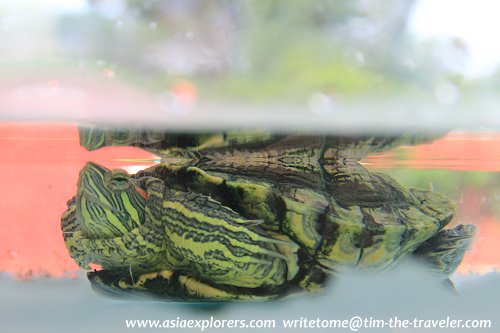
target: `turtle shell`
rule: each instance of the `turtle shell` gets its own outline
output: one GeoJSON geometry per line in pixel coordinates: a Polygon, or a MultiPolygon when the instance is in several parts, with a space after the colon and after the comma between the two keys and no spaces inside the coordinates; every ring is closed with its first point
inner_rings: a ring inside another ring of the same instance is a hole
{"type": "Polygon", "coordinates": [[[162,179],[167,187],[188,193],[199,193],[209,196],[247,219],[264,221],[257,227],[268,233],[285,235],[300,246],[303,255],[325,269],[338,272],[350,269],[376,271],[384,269],[396,263],[435,235],[449,223],[454,216],[455,208],[453,203],[438,193],[413,189],[407,190],[387,175],[369,172],[358,164],[356,168],[344,169],[343,177],[330,175],[328,186],[314,188],[288,183],[275,183],[265,179],[251,179],[227,174],[206,172],[196,167],[173,167],[161,164],[139,172],[132,177],[138,180],[151,177],[162,179]]]}

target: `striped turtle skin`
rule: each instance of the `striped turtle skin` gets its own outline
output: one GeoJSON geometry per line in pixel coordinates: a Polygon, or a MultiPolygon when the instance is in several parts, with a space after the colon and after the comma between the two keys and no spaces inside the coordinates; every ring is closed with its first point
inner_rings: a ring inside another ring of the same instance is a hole
{"type": "Polygon", "coordinates": [[[273,299],[293,294],[322,290],[330,276],[349,270],[378,271],[391,268],[408,258],[419,257],[444,279],[457,268],[476,231],[472,225],[460,225],[452,229],[445,228],[454,216],[454,204],[438,193],[404,188],[389,176],[368,171],[356,160],[371,148],[364,147],[367,140],[382,142],[376,138],[354,141],[342,138],[307,137],[309,141],[292,137],[279,137],[260,145],[240,147],[183,148],[169,151],[176,156],[188,156],[192,160],[182,165],[162,163],[131,176],[120,170],[110,170],[89,162],[80,173],[77,195],[68,202],[68,208],[62,218],[62,231],[69,253],[81,267],[87,268],[90,263],[99,264],[103,269],[87,273],[95,289],[110,295],[135,298],[148,297],[169,301],[199,302],[273,299]],[[351,159],[345,157],[350,152],[356,152],[351,159]]]}

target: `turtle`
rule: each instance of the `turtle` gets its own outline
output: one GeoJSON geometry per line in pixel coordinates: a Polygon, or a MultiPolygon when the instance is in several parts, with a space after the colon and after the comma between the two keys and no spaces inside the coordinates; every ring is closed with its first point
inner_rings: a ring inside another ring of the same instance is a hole
{"type": "MultiPolygon", "coordinates": [[[[333,275],[352,270],[375,272],[389,269],[410,258],[417,257],[426,262],[444,280],[457,268],[476,231],[474,225],[459,225],[451,229],[445,228],[455,215],[454,203],[436,192],[405,188],[389,175],[368,171],[357,161],[370,149],[380,150],[401,141],[401,137],[386,139],[378,138],[308,137],[291,135],[265,136],[242,135],[237,143],[224,137],[216,144],[205,135],[200,134],[186,140],[190,145],[165,148],[165,142],[153,148],[175,163],[161,163],[132,175],[122,170],[110,170],[89,161],[79,174],[77,195],[70,200],[61,220],[61,227],[68,251],[80,267],[88,268],[90,263],[101,265],[101,270],[90,271],[87,275],[95,290],[121,297],[152,297],[163,301],[205,302],[279,299],[299,294],[321,292],[333,275]],[[384,143],[368,148],[366,142],[384,143]],[[252,156],[246,160],[239,155],[252,156]]],[[[172,138],[177,135],[158,134],[157,137],[172,138]]]]}

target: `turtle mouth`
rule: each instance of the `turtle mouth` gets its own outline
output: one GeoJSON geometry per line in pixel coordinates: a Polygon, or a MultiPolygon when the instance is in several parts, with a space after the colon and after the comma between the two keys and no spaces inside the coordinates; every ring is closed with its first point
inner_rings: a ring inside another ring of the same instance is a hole
{"type": "Polygon", "coordinates": [[[100,177],[104,177],[104,175],[110,172],[110,170],[98,164],[91,162],[87,162],[80,172],[80,179],[87,176],[89,177],[93,177],[97,176],[100,177]]]}
{"type": "Polygon", "coordinates": [[[76,200],[78,209],[81,209],[80,205],[84,197],[87,201],[104,209],[109,210],[115,213],[118,210],[102,200],[98,195],[94,193],[95,189],[92,189],[91,182],[104,182],[105,176],[111,171],[97,164],[92,162],[88,162],[80,172],[80,173],[77,185],[77,191],[76,200]]]}

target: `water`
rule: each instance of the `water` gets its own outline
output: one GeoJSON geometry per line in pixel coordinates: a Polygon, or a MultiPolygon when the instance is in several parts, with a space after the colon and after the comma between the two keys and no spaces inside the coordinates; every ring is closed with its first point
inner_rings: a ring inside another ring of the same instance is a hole
{"type": "MultiPolygon", "coordinates": [[[[495,308],[492,291],[499,286],[497,272],[500,266],[496,240],[500,235],[496,206],[499,199],[497,181],[499,135],[495,132],[472,132],[452,131],[432,141],[410,146],[406,145],[371,153],[361,159],[360,164],[371,172],[381,172],[395,178],[404,188],[419,188],[441,193],[456,204],[457,212],[449,227],[459,224],[474,224],[480,229],[469,250],[452,278],[461,294],[457,296],[437,284],[427,269],[412,266],[380,275],[347,275],[336,278],[325,295],[292,299],[279,302],[279,309],[271,305],[258,305],[244,304],[215,307],[135,302],[108,299],[92,291],[81,270],[68,254],[60,230],[60,216],[66,208],[66,201],[76,194],[79,172],[87,161],[92,161],[111,169],[120,168],[132,173],[158,163],[161,157],[140,148],[115,146],[89,151],[81,146],[76,124],[18,123],[5,123],[0,126],[0,143],[3,153],[0,174],[4,187],[0,193],[2,230],[7,230],[0,235],[0,269],[2,273],[0,287],[4,296],[0,309],[12,331],[38,330],[43,332],[62,330],[74,321],[83,325],[88,318],[103,331],[125,327],[125,319],[206,319],[213,315],[217,319],[273,319],[283,329],[281,319],[319,318],[326,319],[342,319],[357,316],[387,319],[397,316],[441,319],[452,313],[459,319],[491,319],[495,308]],[[35,326],[19,326],[24,315],[34,318],[35,326]],[[62,306],[69,308],[62,314],[57,310],[62,306]],[[84,312],[85,321],[78,314],[84,312]]],[[[249,157],[245,162],[252,168],[249,157]]],[[[357,150],[358,157],[365,154],[357,150]]]]}

